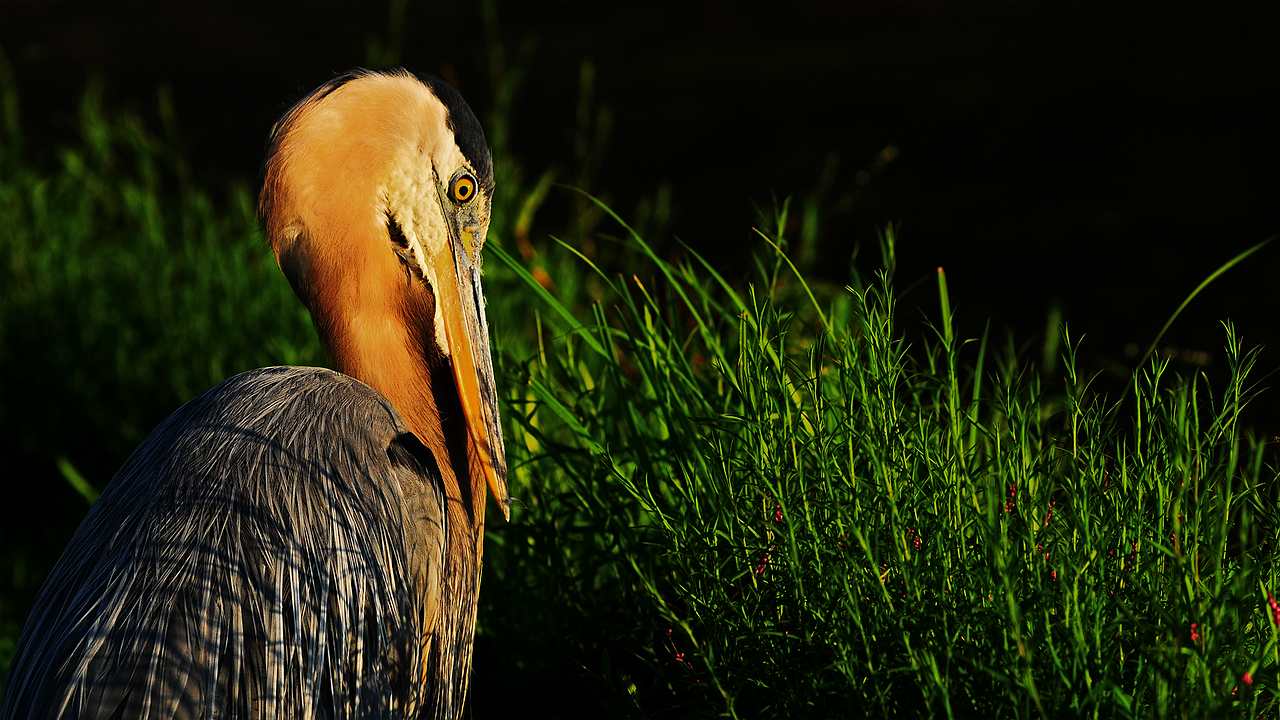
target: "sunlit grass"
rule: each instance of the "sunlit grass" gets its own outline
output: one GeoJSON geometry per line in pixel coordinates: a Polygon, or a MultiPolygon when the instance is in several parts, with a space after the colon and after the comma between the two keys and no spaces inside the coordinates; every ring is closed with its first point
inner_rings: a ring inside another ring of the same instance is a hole
{"type": "MultiPolygon", "coordinates": [[[[1277,709],[1277,623],[1267,599],[1280,585],[1274,554],[1279,535],[1276,469],[1263,464],[1265,442],[1237,425],[1257,351],[1244,350],[1229,323],[1223,326],[1231,379],[1224,389],[1169,375],[1167,361],[1154,362],[1136,373],[1126,408],[1092,392],[1076,361],[1079,339],[1061,327],[1063,377],[1049,385],[1009,347],[955,337],[943,273],[933,341],[912,349],[895,323],[893,285],[886,271],[868,288],[850,288],[821,307],[779,256],[764,259],[757,283],[734,289],[691,250],[681,264],[666,263],[634,236],[655,272],[643,277],[602,277],[610,296],[585,316],[570,312],[528,278],[543,303],[538,352],[518,363],[504,357],[513,493],[524,501],[511,527],[491,529],[485,632],[508,637],[533,632],[532,657],[545,625],[599,665],[585,668],[611,689],[615,713],[816,716],[1265,716],[1277,709]],[[958,356],[965,342],[976,342],[976,368],[963,369],[958,356]],[[530,608],[524,624],[511,606],[530,608]]],[[[496,248],[495,258],[518,272],[520,263],[496,248]]],[[[883,236],[885,257],[893,258],[892,231],[883,236]]]]}

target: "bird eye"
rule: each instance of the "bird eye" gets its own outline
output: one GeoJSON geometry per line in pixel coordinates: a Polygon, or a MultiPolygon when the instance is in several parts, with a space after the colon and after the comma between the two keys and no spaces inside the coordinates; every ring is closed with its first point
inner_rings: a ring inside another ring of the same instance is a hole
{"type": "Polygon", "coordinates": [[[470,201],[474,195],[476,190],[476,181],[470,174],[464,173],[454,179],[450,188],[450,195],[452,202],[461,204],[470,201]]]}

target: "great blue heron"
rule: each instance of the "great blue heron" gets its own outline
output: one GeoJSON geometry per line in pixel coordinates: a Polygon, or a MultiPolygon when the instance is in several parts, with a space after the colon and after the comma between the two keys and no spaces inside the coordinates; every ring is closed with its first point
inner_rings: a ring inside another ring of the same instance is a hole
{"type": "Polygon", "coordinates": [[[232,377],[178,409],[136,449],[92,508],[37,597],[9,668],[1,715],[5,717],[455,717],[461,713],[468,686],[481,564],[486,482],[508,516],[504,456],[480,279],[480,254],[488,226],[493,181],[490,155],[479,122],[458,93],[437,78],[397,71],[348,73],[325,84],[295,105],[273,128],[259,207],[279,265],[307,307],[339,373],[318,368],[267,368],[232,377]]]}

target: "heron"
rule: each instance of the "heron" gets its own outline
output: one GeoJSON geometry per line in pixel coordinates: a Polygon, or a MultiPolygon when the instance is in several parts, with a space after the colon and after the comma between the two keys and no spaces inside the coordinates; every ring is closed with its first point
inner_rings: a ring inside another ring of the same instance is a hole
{"type": "Polygon", "coordinates": [[[325,83],[289,109],[270,131],[258,209],[276,261],[309,312],[335,369],[272,367],[235,375],[177,409],[130,455],[87,515],[35,600],[9,669],[0,717],[334,717],[458,717],[466,703],[477,609],[487,496],[491,493],[509,521],[505,458],[481,281],[481,262],[494,190],[492,160],[480,123],[457,91],[437,77],[399,70],[355,70],[325,83]]]}

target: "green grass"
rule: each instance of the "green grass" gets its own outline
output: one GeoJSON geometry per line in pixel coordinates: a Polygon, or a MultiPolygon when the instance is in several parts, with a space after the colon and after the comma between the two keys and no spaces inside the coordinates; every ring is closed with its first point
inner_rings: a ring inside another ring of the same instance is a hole
{"type": "MultiPolygon", "coordinates": [[[[1064,377],[1049,383],[1007,348],[976,340],[976,368],[962,369],[942,272],[935,339],[913,350],[895,323],[891,277],[838,295],[821,307],[779,254],[764,259],[759,284],[733,288],[690,250],[684,264],[665,263],[634,236],[656,270],[650,278],[606,278],[611,301],[578,315],[529,284],[546,302],[537,355],[515,366],[505,357],[513,494],[525,500],[511,527],[491,530],[484,629],[513,636],[534,630],[527,653],[554,643],[566,616],[571,646],[612,700],[615,713],[815,716],[920,715],[987,717],[1274,715],[1277,709],[1277,629],[1266,598],[1280,586],[1275,557],[1278,535],[1276,468],[1263,464],[1267,446],[1235,423],[1253,391],[1248,379],[1257,351],[1243,351],[1229,322],[1223,325],[1232,381],[1214,393],[1203,379],[1170,377],[1165,362],[1154,362],[1134,376],[1129,407],[1118,407],[1092,391],[1075,358],[1079,342],[1062,327],[1064,377]],[[512,605],[532,609],[523,622],[512,622],[512,605]]],[[[499,249],[490,256],[517,270],[520,265],[499,249]]],[[[890,259],[895,239],[891,231],[881,239],[890,259]]]]}
{"type": "MultiPolygon", "coordinates": [[[[637,232],[612,240],[598,229],[622,222],[585,194],[572,198],[571,244],[540,243],[530,228],[555,174],[525,183],[500,127],[493,133],[499,189],[485,272],[515,504],[512,523],[490,522],[473,688],[475,715],[998,716],[1274,717],[1280,709],[1280,648],[1267,594],[1280,591],[1276,450],[1236,421],[1256,390],[1250,375],[1256,356],[1223,323],[1230,382],[1175,377],[1161,361],[1140,367],[1123,396],[1103,396],[1076,359],[1081,337],[1064,327],[1047,347],[1059,374],[1025,361],[1011,340],[959,338],[941,272],[935,322],[923,330],[897,325],[893,271],[897,239],[891,226],[882,235],[883,270],[845,290],[803,282],[790,265],[788,240],[767,230],[750,282],[730,282],[690,250],[659,254],[637,232]]],[[[325,362],[308,318],[278,271],[257,227],[249,184],[205,188],[179,153],[173,122],[157,137],[134,115],[105,110],[91,89],[81,110],[80,137],[55,153],[23,147],[12,82],[5,76],[0,166],[0,433],[4,462],[5,519],[0,557],[0,663],[5,665],[35,591],[94,496],[137,441],[178,405],[234,372],[269,364],[325,362]]],[[[760,227],[787,227],[780,215],[760,227]]]]}

